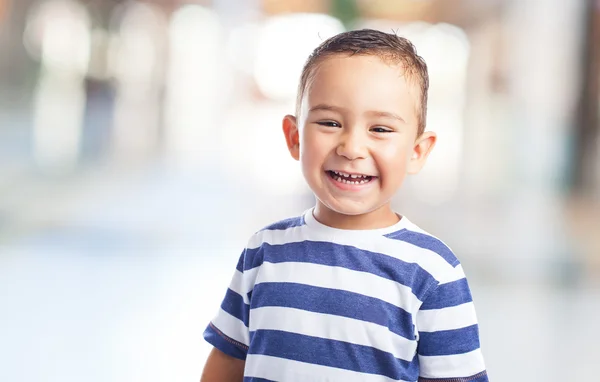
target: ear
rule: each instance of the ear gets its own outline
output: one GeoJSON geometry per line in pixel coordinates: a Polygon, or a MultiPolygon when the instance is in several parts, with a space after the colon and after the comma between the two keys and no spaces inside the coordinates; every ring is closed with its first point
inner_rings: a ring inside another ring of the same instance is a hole
{"type": "Polygon", "coordinates": [[[410,174],[417,174],[423,167],[429,155],[433,149],[436,143],[437,139],[437,135],[433,132],[425,132],[415,141],[411,157],[408,164],[407,171],[410,174]]]}
{"type": "Polygon", "coordinates": [[[296,160],[299,160],[300,155],[299,144],[299,133],[298,129],[297,120],[295,116],[290,115],[286,115],[282,122],[282,126],[288,148],[292,157],[296,160]]]}

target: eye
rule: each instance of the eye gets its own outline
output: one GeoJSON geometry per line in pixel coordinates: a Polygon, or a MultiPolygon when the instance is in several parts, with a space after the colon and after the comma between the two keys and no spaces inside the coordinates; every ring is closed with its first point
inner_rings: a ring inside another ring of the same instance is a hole
{"type": "Polygon", "coordinates": [[[379,126],[376,126],[371,128],[371,131],[377,133],[390,133],[394,131],[388,128],[379,126]]]}
{"type": "Polygon", "coordinates": [[[316,123],[319,125],[329,127],[341,127],[341,124],[337,123],[339,122],[331,121],[320,121],[316,123]]]}

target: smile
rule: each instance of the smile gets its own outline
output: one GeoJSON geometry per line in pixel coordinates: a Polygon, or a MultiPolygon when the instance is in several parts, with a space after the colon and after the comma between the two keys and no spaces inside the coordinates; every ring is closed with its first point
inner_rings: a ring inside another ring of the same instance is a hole
{"type": "Polygon", "coordinates": [[[367,184],[373,181],[377,177],[367,175],[357,174],[351,174],[343,172],[331,170],[326,171],[327,175],[328,173],[329,178],[333,180],[337,183],[351,185],[360,185],[367,184]]]}

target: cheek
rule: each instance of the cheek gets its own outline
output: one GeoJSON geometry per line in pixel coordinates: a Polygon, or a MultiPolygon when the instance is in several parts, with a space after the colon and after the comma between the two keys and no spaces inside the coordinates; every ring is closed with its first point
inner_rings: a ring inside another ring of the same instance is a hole
{"type": "Polygon", "coordinates": [[[376,150],[378,162],[380,162],[386,165],[386,167],[393,167],[395,168],[405,166],[411,154],[411,150],[408,145],[403,142],[390,142],[389,144],[383,145],[376,150]]]}
{"type": "Polygon", "coordinates": [[[322,142],[320,142],[316,134],[306,133],[301,136],[300,149],[300,155],[303,171],[308,172],[313,172],[316,168],[320,168],[322,164],[324,156],[324,152],[322,142]]]}
{"type": "Polygon", "coordinates": [[[312,162],[317,162],[323,159],[327,155],[328,149],[328,143],[326,138],[321,134],[316,133],[307,131],[301,137],[301,141],[300,145],[301,155],[303,155],[305,160],[312,162]]]}
{"type": "Polygon", "coordinates": [[[382,174],[381,182],[383,187],[397,187],[403,180],[406,174],[409,157],[411,153],[410,148],[403,142],[390,143],[390,144],[380,146],[375,152],[374,159],[382,174]]]}

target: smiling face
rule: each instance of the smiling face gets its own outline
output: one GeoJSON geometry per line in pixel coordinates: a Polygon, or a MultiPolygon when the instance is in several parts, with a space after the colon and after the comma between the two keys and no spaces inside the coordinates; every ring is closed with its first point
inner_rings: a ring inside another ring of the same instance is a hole
{"type": "Polygon", "coordinates": [[[305,92],[300,107],[299,119],[289,116],[284,119],[284,130],[292,156],[300,160],[304,177],[317,198],[315,217],[326,224],[350,229],[373,228],[391,225],[397,221],[397,216],[391,211],[390,200],[402,184],[406,174],[419,172],[435,141],[435,135],[427,132],[417,138],[419,88],[406,79],[401,66],[387,63],[373,55],[334,55],[324,59],[315,69],[312,80],[305,92]]]}

